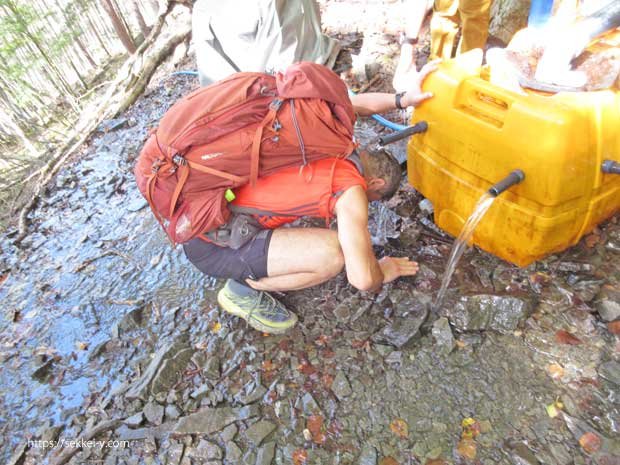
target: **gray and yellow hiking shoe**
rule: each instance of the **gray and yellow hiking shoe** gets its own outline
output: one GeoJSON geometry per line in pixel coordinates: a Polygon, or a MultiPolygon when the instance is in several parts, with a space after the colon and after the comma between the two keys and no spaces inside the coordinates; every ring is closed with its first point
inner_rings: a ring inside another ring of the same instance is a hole
{"type": "Polygon", "coordinates": [[[249,325],[258,330],[266,333],[277,334],[283,334],[297,323],[297,316],[293,313],[289,311],[278,301],[268,293],[255,290],[250,287],[233,280],[229,279],[224,286],[219,292],[217,298],[219,304],[225,311],[246,320],[249,325]]]}

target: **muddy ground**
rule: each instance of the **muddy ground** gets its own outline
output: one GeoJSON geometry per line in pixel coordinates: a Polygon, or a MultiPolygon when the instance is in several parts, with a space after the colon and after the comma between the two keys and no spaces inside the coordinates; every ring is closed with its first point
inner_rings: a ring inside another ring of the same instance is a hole
{"type": "MultiPolygon", "coordinates": [[[[193,77],[172,75],[163,66],[145,94],[128,112],[105,124],[58,176],[45,201],[34,211],[32,232],[18,249],[12,242],[12,231],[0,238],[0,423],[2,463],[53,463],[99,426],[98,443],[84,443],[71,464],[356,464],[371,465],[446,464],[614,464],[620,462],[620,342],[618,338],[620,311],[620,227],[617,216],[568,251],[520,269],[476,249],[468,250],[457,270],[445,305],[439,310],[429,305],[438,290],[452,240],[436,229],[422,197],[405,184],[388,206],[372,205],[371,227],[378,255],[407,255],[421,262],[420,274],[385,287],[379,295],[362,294],[347,284],[344,274],[320,287],[281,296],[300,315],[300,323],[286,336],[267,336],[219,310],[214,295],[222,282],[207,279],[191,267],[179,248],[172,250],[133,182],[132,167],[146,133],[174,101],[198,85],[193,77]]],[[[381,73],[371,90],[388,90],[396,46],[392,38],[401,23],[372,9],[351,9],[351,24],[336,21],[334,11],[326,11],[324,23],[359,58],[347,79],[363,80],[381,73]]],[[[359,128],[363,139],[384,129],[363,120],[359,128]]]]}

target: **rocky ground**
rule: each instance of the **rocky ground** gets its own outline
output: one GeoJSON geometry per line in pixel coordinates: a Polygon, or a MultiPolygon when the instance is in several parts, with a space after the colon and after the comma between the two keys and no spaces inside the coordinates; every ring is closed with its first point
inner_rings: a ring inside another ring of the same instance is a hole
{"type": "MultiPolygon", "coordinates": [[[[198,85],[192,77],[171,75],[163,67],[145,95],[120,118],[105,123],[73,162],[66,165],[33,217],[33,231],[18,249],[12,242],[11,231],[0,238],[0,404],[1,462],[12,464],[62,463],[74,451],[73,464],[250,464],[322,464],[399,465],[420,464],[610,465],[620,463],[620,229],[617,216],[564,253],[520,269],[476,249],[468,250],[457,270],[445,305],[435,310],[430,303],[438,290],[452,240],[434,227],[426,202],[406,183],[388,206],[372,205],[371,227],[378,255],[407,255],[421,262],[420,274],[385,287],[379,295],[362,294],[347,284],[344,275],[314,289],[286,294],[281,299],[301,316],[298,326],[285,336],[268,336],[247,328],[244,323],[220,311],[214,300],[219,285],[194,270],[178,249],[173,251],[133,183],[132,166],[146,133],[171,103],[198,85]],[[100,442],[75,444],[80,439],[100,442]]],[[[379,34],[346,33],[332,25],[328,11],[325,20],[359,58],[352,59],[355,69],[346,76],[352,85],[363,86],[368,74],[379,73],[372,90],[387,89],[397,47],[388,38],[399,26],[366,10],[354,12],[372,27],[377,21],[393,25],[379,34]]],[[[359,123],[363,139],[383,130],[368,122],[359,123]]]]}

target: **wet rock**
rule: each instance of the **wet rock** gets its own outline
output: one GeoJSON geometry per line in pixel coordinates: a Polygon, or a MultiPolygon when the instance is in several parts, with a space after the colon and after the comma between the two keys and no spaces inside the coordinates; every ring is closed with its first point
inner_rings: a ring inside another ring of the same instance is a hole
{"type": "Polygon", "coordinates": [[[259,408],[255,405],[252,405],[240,408],[223,407],[217,408],[206,408],[184,417],[180,418],[174,427],[174,432],[178,433],[193,434],[211,434],[220,431],[230,424],[236,421],[245,420],[259,415],[259,408]]]}
{"type": "Polygon", "coordinates": [[[256,465],[270,465],[275,457],[275,450],[276,442],[269,442],[259,449],[257,455],[256,461],[256,465]]]}
{"type": "Polygon", "coordinates": [[[559,465],[570,465],[572,462],[572,457],[570,453],[569,453],[564,445],[556,443],[551,443],[548,447],[550,453],[555,460],[559,465]]]}
{"type": "MultiPolygon", "coordinates": [[[[320,407],[310,393],[306,393],[301,399],[301,407],[303,411],[304,415],[308,416],[321,411],[320,407]]],[[[299,408],[299,400],[296,404],[296,407],[299,408]]]]}
{"type": "Polygon", "coordinates": [[[107,133],[127,126],[129,121],[125,118],[115,118],[113,119],[109,119],[105,120],[97,127],[97,131],[107,133]]]}
{"type": "Polygon", "coordinates": [[[443,309],[451,323],[460,331],[477,331],[490,329],[505,333],[514,331],[532,312],[532,303],[527,299],[514,296],[503,296],[483,294],[461,297],[454,306],[443,309]]]}
{"type": "Polygon", "coordinates": [[[25,452],[26,451],[27,441],[21,441],[21,443],[17,446],[15,450],[9,459],[7,463],[7,465],[17,465],[21,463],[23,463],[22,459],[25,452]]]}
{"type": "Polygon", "coordinates": [[[353,391],[349,382],[346,376],[342,371],[338,371],[334,379],[332,384],[331,389],[338,399],[340,401],[351,395],[353,391]]]}
{"type": "Polygon", "coordinates": [[[620,292],[610,286],[604,286],[598,296],[595,303],[595,307],[602,319],[607,322],[613,321],[620,318],[620,292]]]}
{"type": "Polygon", "coordinates": [[[145,199],[141,198],[137,198],[132,201],[128,204],[127,209],[130,212],[137,212],[147,207],[148,203],[145,199]]]}
{"type": "Polygon", "coordinates": [[[112,331],[112,338],[118,338],[122,334],[138,328],[142,326],[144,322],[146,310],[145,305],[141,304],[136,307],[126,312],[124,316],[113,326],[112,331]]]}
{"type": "Polygon", "coordinates": [[[350,300],[346,300],[340,304],[333,310],[334,316],[339,320],[337,321],[345,322],[349,320],[351,316],[352,312],[351,307],[352,303],[350,300]]]}
{"type": "Polygon", "coordinates": [[[264,420],[261,420],[251,425],[245,432],[245,435],[251,444],[259,447],[263,440],[272,432],[276,429],[276,425],[268,421],[264,420]]]}
{"type": "Polygon", "coordinates": [[[181,413],[177,406],[175,405],[167,405],[165,408],[164,412],[166,420],[176,420],[180,417],[181,413]]]}
{"type": "Polygon", "coordinates": [[[151,394],[155,396],[159,394],[166,394],[179,379],[183,371],[185,370],[194,351],[191,347],[178,352],[174,357],[164,361],[154,377],[151,387],[151,394]]]}
{"type": "Polygon", "coordinates": [[[144,416],[142,412],[140,412],[127,418],[123,421],[124,424],[132,428],[136,428],[142,424],[144,420],[144,416]]]}
{"type": "Polygon", "coordinates": [[[390,298],[394,311],[393,321],[380,331],[372,336],[373,341],[379,343],[386,343],[401,348],[419,334],[419,329],[425,321],[429,313],[428,306],[419,300],[418,296],[409,291],[397,289],[390,294],[390,298]]]}
{"type": "Polygon", "coordinates": [[[444,355],[448,355],[454,348],[455,344],[455,340],[452,333],[448,319],[443,317],[435,321],[432,328],[432,333],[438,352],[444,355]]]}
{"type": "Polygon", "coordinates": [[[172,422],[168,422],[158,426],[146,428],[131,429],[127,425],[123,425],[115,430],[115,437],[121,440],[126,440],[130,441],[135,440],[140,440],[148,438],[160,439],[168,435],[173,429],[176,423],[172,422]]]}
{"type": "Polygon", "coordinates": [[[225,458],[230,463],[237,463],[242,456],[242,451],[234,442],[230,441],[226,443],[225,458]]]}
{"type": "Polygon", "coordinates": [[[599,376],[608,381],[619,386],[620,386],[620,363],[614,361],[610,361],[605,363],[601,364],[598,370],[599,376]]]}
{"type": "MultiPolygon", "coordinates": [[[[172,370],[169,368],[162,370],[169,360],[172,360],[181,353],[188,355],[189,345],[185,336],[162,346],[153,356],[151,361],[140,378],[132,384],[126,394],[127,399],[132,400],[139,398],[144,399],[150,391],[151,386],[157,379],[158,391],[162,386],[163,377],[172,370]]],[[[179,359],[174,363],[170,363],[170,367],[181,370],[185,368],[179,359]]]]}
{"type": "Polygon", "coordinates": [[[164,407],[156,402],[150,402],[145,405],[143,412],[144,416],[148,422],[157,426],[162,424],[164,413],[164,407]]]}
{"type": "Polygon", "coordinates": [[[199,387],[190,393],[190,397],[198,401],[201,401],[211,390],[211,386],[208,384],[203,384],[203,385],[199,387]]]}
{"type": "Polygon", "coordinates": [[[166,450],[166,465],[179,465],[182,459],[184,452],[185,447],[183,443],[176,441],[165,441],[161,444],[162,449],[166,450]]]}
{"type": "Polygon", "coordinates": [[[36,380],[42,383],[47,382],[52,374],[52,370],[54,363],[54,359],[49,359],[37,368],[35,370],[32,374],[31,377],[36,380]]]}
{"type": "Polygon", "coordinates": [[[236,400],[242,404],[245,405],[253,403],[263,398],[263,396],[267,393],[267,389],[262,385],[252,381],[244,386],[241,392],[238,393],[235,397],[236,400]]]}
{"type": "Polygon", "coordinates": [[[224,428],[220,434],[222,441],[226,443],[233,440],[239,430],[235,424],[232,424],[224,428]]]}
{"type": "Polygon", "coordinates": [[[512,463],[519,465],[540,465],[540,463],[536,457],[534,453],[525,443],[516,441],[506,441],[504,444],[504,449],[509,455],[511,459],[512,463]]]}
{"type": "Polygon", "coordinates": [[[384,359],[386,363],[391,365],[394,364],[401,364],[402,362],[403,355],[401,351],[393,351],[384,359]]]}
{"type": "Polygon", "coordinates": [[[369,444],[365,444],[360,454],[359,459],[359,465],[377,465],[378,456],[377,455],[377,451],[374,446],[369,444]]]}
{"type": "Polygon", "coordinates": [[[220,376],[220,360],[218,357],[211,355],[206,362],[203,367],[203,372],[206,378],[212,380],[218,380],[220,376]]]}
{"type": "Polygon", "coordinates": [[[190,457],[196,461],[200,461],[201,458],[202,461],[211,460],[219,460],[223,458],[223,453],[219,446],[211,442],[201,439],[196,447],[189,450],[186,455],[190,457]]]}

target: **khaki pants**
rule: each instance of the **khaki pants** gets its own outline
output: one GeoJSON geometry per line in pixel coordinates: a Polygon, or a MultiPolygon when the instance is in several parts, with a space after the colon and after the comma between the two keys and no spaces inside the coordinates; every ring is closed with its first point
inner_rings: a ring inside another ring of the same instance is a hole
{"type": "Polygon", "coordinates": [[[462,33],[456,54],[463,53],[476,48],[483,48],[487,40],[490,15],[490,8],[492,0],[435,0],[433,15],[431,21],[431,59],[438,58],[451,58],[455,39],[460,23],[462,27],[462,33]]]}

